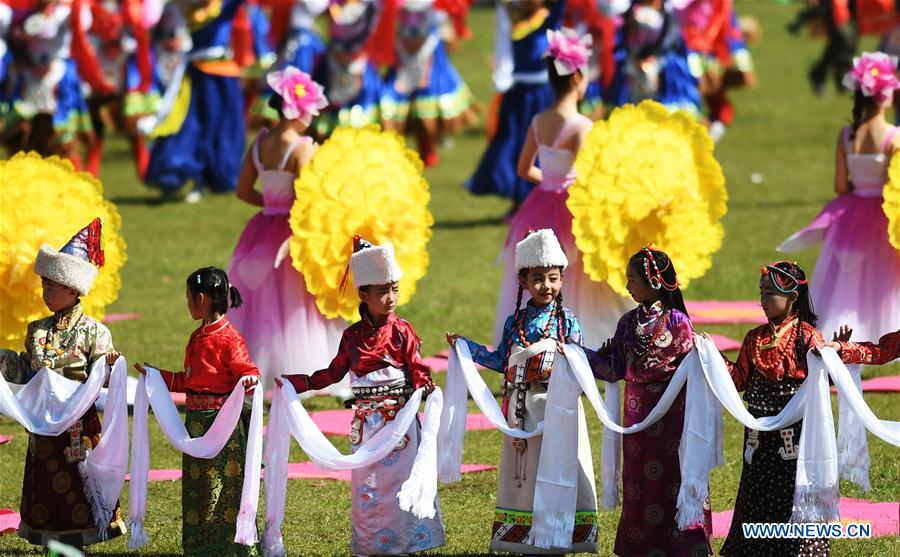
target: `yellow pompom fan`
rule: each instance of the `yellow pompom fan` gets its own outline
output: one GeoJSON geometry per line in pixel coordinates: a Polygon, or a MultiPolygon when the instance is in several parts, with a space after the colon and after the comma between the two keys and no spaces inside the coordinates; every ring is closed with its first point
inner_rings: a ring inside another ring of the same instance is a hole
{"type": "Polygon", "coordinates": [[[573,234],[583,258],[585,271],[594,281],[607,281],[614,290],[623,296],[627,295],[625,273],[629,258],[645,244],[651,243],[671,256],[683,285],[703,275],[711,266],[712,255],[720,248],[724,235],[721,220],[727,210],[727,193],[721,168],[713,155],[713,143],[706,129],[687,113],[670,111],[655,101],[643,101],[638,106],[626,105],[613,111],[608,120],[595,123],[576,159],[577,182],[570,188],[567,204],[573,216],[573,234]]]}
{"type": "Polygon", "coordinates": [[[900,250],[900,157],[893,156],[888,171],[888,181],[884,188],[883,193],[884,199],[883,208],[888,220],[888,233],[891,244],[898,250],[900,250]]]}
{"type": "Polygon", "coordinates": [[[326,317],[341,317],[349,321],[357,320],[358,294],[353,287],[352,274],[347,279],[348,286],[342,294],[340,287],[353,249],[353,235],[358,234],[377,245],[392,242],[403,276],[400,283],[400,304],[406,303],[414,293],[417,281],[425,275],[429,260],[427,245],[432,233],[433,218],[428,208],[430,196],[428,185],[423,176],[423,165],[416,153],[406,147],[402,138],[393,132],[383,132],[376,125],[358,129],[347,127],[337,129],[315,154],[309,166],[304,168],[295,184],[296,199],[289,216],[293,233],[290,243],[290,252],[294,267],[304,276],[308,291],[315,297],[318,309],[326,317]]]}
{"type": "Polygon", "coordinates": [[[35,260],[41,244],[46,243],[58,249],[64,245],[87,224],[98,217],[102,220],[105,261],[88,295],[82,298],[85,313],[97,319],[103,319],[106,306],[116,300],[121,285],[120,270],[126,259],[126,245],[120,234],[121,218],[115,206],[103,198],[102,185],[89,174],[75,171],[71,163],[57,157],[43,158],[35,153],[20,153],[6,161],[0,161],[0,269],[0,347],[21,350],[29,322],[45,317],[49,313],[42,299],[41,279],[34,271],[35,260]]]}

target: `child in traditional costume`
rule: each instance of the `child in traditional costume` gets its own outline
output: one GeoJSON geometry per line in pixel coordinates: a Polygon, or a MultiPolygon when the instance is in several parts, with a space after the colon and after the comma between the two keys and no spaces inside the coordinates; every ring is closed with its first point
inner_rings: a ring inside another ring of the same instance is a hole
{"type": "MultiPolygon", "coordinates": [[[[795,262],[780,261],[763,267],[760,282],[761,304],[769,323],[751,330],[743,341],[737,361],[732,364],[723,354],[737,390],[744,391],[750,414],[757,418],[777,415],[798,391],[807,374],[806,352],[825,343],[816,327],[817,317],[814,311],[806,274],[795,262]]],[[[730,530],[720,554],[730,556],[791,555],[828,555],[828,542],[824,539],[779,539],[745,538],[742,527],[746,523],[788,523],[792,514],[799,443],[802,425],[801,421],[779,431],[765,432],[744,428],[744,462],[730,530]]]]}
{"type": "Polygon", "coordinates": [[[583,320],[592,324],[591,331],[586,333],[586,344],[598,346],[613,334],[618,318],[631,307],[626,301],[614,293],[606,283],[592,281],[584,272],[580,255],[572,233],[572,215],[567,206],[568,188],[575,180],[575,157],[594,122],[580,114],[578,105],[588,85],[587,67],[590,57],[591,38],[568,29],[548,32],[549,48],[546,54],[546,67],[555,96],[554,104],[533,118],[518,163],[518,176],[537,185],[528,195],[520,209],[512,218],[508,234],[500,258],[507,270],[502,279],[495,320],[494,345],[499,346],[507,317],[513,312],[517,285],[517,275],[511,272],[515,264],[516,243],[534,229],[551,229],[560,241],[569,261],[564,289],[569,308],[583,320]]]}
{"type": "MultiPolygon", "coordinates": [[[[505,57],[512,68],[510,83],[497,83],[503,92],[499,113],[497,129],[472,176],[465,185],[475,195],[494,194],[514,200],[510,215],[514,213],[533,188],[533,184],[518,176],[516,169],[516,160],[522,150],[534,116],[552,104],[554,94],[549,86],[544,56],[548,47],[547,31],[559,28],[566,1],[559,0],[550,2],[537,1],[516,3],[515,8],[509,8],[516,23],[506,30],[510,38],[498,37],[498,44],[501,48],[498,63],[502,65],[505,57]]],[[[511,3],[504,3],[498,9],[497,17],[502,21],[508,22],[510,18],[505,11],[511,3]]]]}
{"type": "Polygon", "coordinates": [[[189,181],[194,181],[194,189],[185,200],[192,203],[201,199],[203,186],[208,185],[215,193],[235,190],[245,143],[244,105],[238,66],[229,56],[228,48],[233,18],[244,0],[205,0],[191,4],[191,10],[184,14],[191,32],[192,50],[180,63],[168,85],[158,116],[158,120],[150,135],[154,139],[145,181],[149,185],[160,188],[165,195],[173,195],[189,181]]]}
{"type": "Polygon", "coordinates": [[[691,73],[688,63],[688,51],[681,32],[669,5],[660,0],[636,0],[624,15],[624,23],[617,41],[616,52],[616,75],[606,96],[611,105],[619,106],[629,103],[635,104],[646,99],[656,100],[671,110],[684,110],[696,115],[700,113],[701,100],[697,78],[691,73]]]}
{"type": "MultiPolygon", "coordinates": [[[[647,245],[631,257],[627,269],[627,287],[638,307],[622,316],[614,336],[598,352],[588,351],[588,358],[596,378],[610,382],[625,381],[624,426],[640,423],[658,403],[668,383],[693,347],[693,328],[685,307],[676,270],[668,255],[647,245]]],[[[683,388],[665,416],[644,431],[627,435],[624,440],[622,476],[624,498],[614,550],[619,556],[659,554],[691,556],[712,554],[710,541],[712,530],[711,512],[708,503],[704,505],[704,522],[681,531],[676,522],[676,505],[681,483],[679,455],[685,412],[685,391],[683,388]]]]}
{"type": "Polygon", "coordinates": [[[286,369],[302,364],[318,369],[326,366],[337,349],[343,328],[341,320],[324,318],[316,306],[314,297],[308,293],[303,276],[292,266],[290,254],[279,260],[279,250],[292,234],[288,218],[294,199],[294,180],[311,159],[317,147],[311,137],[303,135],[313,117],[328,104],[320,86],[307,74],[292,66],[270,73],[266,81],[274,92],[271,99],[280,119],[271,130],[262,129],[245,158],[238,183],[237,196],[244,201],[263,208],[247,225],[233,253],[229,273],[235,287],[244,294],[244,304],[232,313],[232,323],[244,336],[251,355],[268,383],[286,369]],[[253,188],[257,178],[262,184],[262,193],[253,188]]]}
{"type": "MultiPolygon", "coordinates": [[[[107,327],[83,313],[80,298],[89,292],[104,260],[101,239],[102,225],[96,218],[58,251],[46,244],[41,247],[35,263],[35,272],[40,275],[45,304],[55,314],[29,324],[23,353],[0,349],[0,371],[10,383],[27,383],[43,366],[73,381],[84,382],[96,361],[104,357],[111,366],[119,356],[114,350],[110,333],[107,327]]],[[[23,482],[19,536],[33,544],[46,546],[54,540],[79,548],[124,534],[126,530],[117,505],[106,533],[99,532],[92,514],[92,506],[85,493],[78,465],[100,441],[101,423],[96,409],[93,405],[66,433],[54,438],[30,434],[23,482]]]]}
{"type": "Polygon", "coordinates": [[[10,41],[19,63],[13,65],[16,71],[10,72],[7,99],[9,106],[3,117],[3,138],[13,152],[35,150],[46,156],[55,154],[71,160],[77,169],[83,168],[83,160],[78,145],[91,143],[93,135],[86,98],[82,90],[82,72],[90,65],[96,67],[97,61],[86,47],[86,31],[91,27],[91,12],[88,6],[81,2],[68,3],[57,0],[38,0],[31,8],[13,13],[10,31],[10,41]]]}
{"type": "Polygon", "coordinates": [[[419,153],[426,166],[434,166],[440,161],[436,149],[444,133],[458,132],[468,119],[473,100],[472,93],[453,65],[441,34],[441,28],[446,15],[435,8],[432,0],[405,0],[400,7],[396,29],[396,65],[386,78],[380,101],[381,114],[385,129],[393,129],[402,134],[415,130],[419,146],[419,153]]]}
{"type": "Polygon", "coordinates": [[[787,252],[796,251],[823,242],[810,291],[818,311],[822,330],[835,332],[842,324],[851,323],[858,336],[865,339],[874,339],[896,329],[900,312],[900,252],[890,244],[888,233],[888,220],[883,208],[883,190],[887,180],[887,170],[890,160],[900,145],[899,128],[887,123],[886,116],[896,90],[900,89],[896,59],[881,53],[865,53],[854,60],[854,67],[845,77],[844,85],[854,91],[853,124],[841,131],[837,143],[834,188],[837,195],[809,225],[786,240],[778,249],[787,252]]]}
{"type": "MultiPolygon", "coordinates": [[[[186,293],[188,310],[194,320],[202,320],[202,325],[191,334],[186,348],[183,372],[159,371],[170,392],[186,393],[185,427],[192,437],[202,437],[210,428],[224,403],[239,382],[251,393],[256,384],[260,373],[250,358],[243,338],[226,317],[227,309],[240,307],[242,300],[240,294],[228,281],[226,271],[213,267],[205,267],[194,272],[187,278],[186,293]]],[[[235,543],[235,523],[240,508],[247,438],[244,421],[240,420],[219,454],[211,459],[196,458],[186,454],[182,455],[182,546],[187,557],[258,556],[258,548],[235,543]]],[[[134,366],[142,375],[146,371],[140,363],[134,366]]]]}
{"type": "MultiPolygon", "coordinates": [[[[396,416],[416,389],[424,388],[427,394],[434,390],[431,374],[419,353],[420,342],[412,326],[394,313],[399,297],[399,282],[403,274],[396,261],[392,244],[374,246],[358,236],[354,239],[354,252],[350,260],[354,283],[362,302],[359,307],[360,321],[345,330],[337,353],[329,366],[309,375],[284,375],[299,393],[314,389],[321,389],[339,381],[350,372],[352,391],[356,398],[349,440],[354,450],[370,439],[396,416]]],[[[370,466],[352,471],[351,488],[352,507],[350,552],[355,555],[394,555],[423,551],[444,545],[445,535],[437,498],[435,518],[416,518],[412,513],[401,510],[397,495],[403,483],[409,478],[420,441],[420,425],[415,422],[397,448],[381,461],[370,466]]]]}
{"type": "MultiPolygon", "coordinates": [[[[475,363],[504,374],[504,410],[509,426],[530,432],[544,418],[548,387],[558,344],[582,344],[582,330],[574,314],[562,304],[563,275],[568,265],[568,260],[552,230],[544,229],[530,234],[516,245],[515,270],[519,280],[517,303],[513,314],[506,319],[502,339],[495,351],[451,332],[446,335],[451,346],[460,340],[467,344],[475,363]],[[532,296],[524,307],[520,306],[525,289],[532,296]],[[546,348],[536,353],[533,345],[546,344],[546,348]]],[[[569,457],[578,459],[579,468],[574,529],[570,546],[543,549],[529,543],[533,517],[535,490],[543,437],[539,436],[525,440],[505,437],[502,444],[500,475],[490,549],[525,554],[549,554],[597,552],[597,506],[593,464],[584,412],[579,400],[578,407],[578,454],[569,457]]]]}
{"type": "MultiPolygon", "coordinates": [[[[286,14],[282,14],[283,7],[274,5],[272,17],[274,24],[278,16],[286,15],[289,19],[284,35],[277,47],[278,53],[272,70],[283,70],[289,66],[293,66],[305,73],[314,75],[326,52],[326,45],[315,29],[316,18],[326,11],[329,4],[328,0],[310,0],[294,3],[286,14]]],[[[267,104],[273,93],[271,86],[265,85],[253,109],[253,116],[269,122],[278,122],[279,114],[267,104]]]]}
{"type": "Polygon", "coordinates": [[[333,3],[329,11],[332,20],[328,48],[323,61],[315,74],[316,81],[324,85],[326,94],[331,104],[315,122],[314,127],[319,137],[327,137],[336,127],[343,126],[363,127],[378,122],[380,117],[379,103],[382,86],[382,79],[377,69],[370,61],[365,46],[378,20],[379,14],[379,4],[372,0],[351,0],[343,4],[333,3]]]}

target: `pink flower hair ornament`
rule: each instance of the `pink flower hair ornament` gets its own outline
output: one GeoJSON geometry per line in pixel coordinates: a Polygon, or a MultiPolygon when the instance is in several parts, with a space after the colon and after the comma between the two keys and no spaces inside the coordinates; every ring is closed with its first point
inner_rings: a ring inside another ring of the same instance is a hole
{"type": "Polygon", "coordinates": [[[320,110],[327,106],[328,102],[323,92],[322,86],[317,83],[306,73],[293,66],[288,66],[283,70],[269,73],[266,77],[267,84],[282,98],[282,112],[285,118],[300,120],[304,125],[309,125],[313,117],[318,115],[320,110]]]}
{"type": "Polygon", "coordinates": [[[591,53],[592,37],[588,34],[581,35],[575,30],[564,28],[559,31],[547,30],[547,38],[550,46],[544,56],[553,59],[555,68],[558,74],[562,76],[570,75],[581,69],[583,74],[587,67],[591,53]]]}
{"type": "Polygon", "coordinates": [[[900,88],[900,80],[896,77],[898,59],[883,52],[864,52],[861,56],[853,58],[853,68],[844,75],[842,83],[846,88],[855,91],[861,91],[866,97],[874,97],[879,104],[885,104],[892,100],[894,91],[900,88]]]}

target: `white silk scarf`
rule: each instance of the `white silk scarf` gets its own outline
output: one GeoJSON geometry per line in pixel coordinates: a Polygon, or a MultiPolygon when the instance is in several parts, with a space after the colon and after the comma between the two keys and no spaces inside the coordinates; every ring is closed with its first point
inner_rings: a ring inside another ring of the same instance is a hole
{"type": "MultiPolygon", "coordinates": [[[[239,381],[219,411],[209,430],[201,437],[191,438],[163,380],[158,370],[148,367],[145,375],[140,379],[134,407],[133,422],[134,426],[131,467],[130,502],[130,524],[132,529],[129,544],[130,549],[137,549],[149,543],[144,527],[147,503],[147,488],[150,460],[148,430],[148,411],[151,406],[165,436],[176,449],[195,458],[210,459],[217,456],[233,433],[241,415],[245,393],[245,387],[239,381]]],[[[252,397],[252,409],[250,425],[248,432],[240,510],[237,517],[235,543],[252,546],[257,540],[256,522],[262,453],[263,392],[258,385],[252,397]]]]}
{"type": "MultiPolygon", "coordinates": [[[[283,557],[285,553],[281,529],[284,517],[287,486],[287,466],[290,449],[290,436],[294,437],[313,463],[320,467],[331,470],[351,470],[367,467],[383,459],[398,446],[415,420],[425,391],[417,389],[392,420],[349,455],[341,454],[320,430],[305,409],[293,386],[285,381],[281,388],[277,389],[270,410],[265,453],[266,473],[265,481],[266,527],[262,542],[264,557],[283,557]]],[[[435,503],[437,492],[437,436],[443,404],[442,389],[436,388],[428,398],[425,407],[425,417],[421,439],[409,478],[405,481],[397,495],[401,509],[421,518],[433,518],[436,512],[435,503]]]]}
{"type": "Polygon", "coordinates": [[[101,432],[101,440],[78,466],[85,495],[91,505],[92,514],[101,539],[106,539],[115,508],[124,483],[127,470],[129,441],[127,405],[127,363],[124,357],[119,357],[110,371],[104,357],[100,357],[94,363],[86,381],[82,383],[70,380],[43,367],[25,386],[9,384],[0,373],[0,412],[15,420],[34,435],[56,437],[66,432],[93,406],[108,376],[109,390],[101,432]]]}

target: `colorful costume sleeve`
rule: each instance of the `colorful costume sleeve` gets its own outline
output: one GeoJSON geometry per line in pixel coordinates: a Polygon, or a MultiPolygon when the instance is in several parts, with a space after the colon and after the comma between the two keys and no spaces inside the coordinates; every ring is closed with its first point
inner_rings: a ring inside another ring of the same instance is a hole
{"type": "Polygon", "coordinates": [[[472,356],[473,361],[481,366],[501,373],[505,373],[508,357],[508,349],[511,337],[513,333],[513,322],[514,316],[510,316],[505,323],[501,342],[497,350],[491,351],[486,347],[466,338],[459,338],[467,344],[472,356]]]}
{"type": "Polygon", "coordinates": [[[419,349],[421,343],[414,330],[409,323],[404,322],[405,327],[404,336],[405,342],[404,351],[409,377],[412,382],[413,387],[417,389],[425,385],[433,384],[430,370],[421,357],[419,349]]]}
{"type": "Polygon", "coordinates": [[[744,391],[748,385],[751,372],[753,367],[752,362],[751,350],[754,342],[753,330],[746,335],[741,347],[738,358],[735,362],[731,362],[723,353],[722,357],[725,362],[734,384],[738,391],[744,391]]]}
{"type": "Polygon", "coordinates": [[[349,339],[346,329],[340,343],[337,354],[333,359],[329,366],[310,375],[293,375],[288,377],[298,393],[300,393],[310,390],[316,390],[325,388],[340,381],[350,371],[351,357],[351,342],[349,339]]]}
{"type": "Polygon", "coordinates": [[[583,332],[577,319],[568,309],[565,314],[565,331],[566,337],[565,342],[569,344],[574,344],[581,345],[583,338],[583,332]]]}
{"type": "Polygon", "coordinates": [[[238,379],[245,377],[259,377],[260,373],[257,367],[251,359],[245,341],[242,337],[238,336],[235,341],[231,344],[227,359],[227,363],[235,378],[238,379]]]}
{"type": "Polygon", "coordinates": [[[614,336],[606,349],[594,350],[585,347],[585,352],[595,378],[603,381],[614,382],[624,379],[626,367],[625,352],[625,336],[627,329],[628,317],[630,313],[620,319],[614,336]]]}
{"type": "MultiPolygon", "coordinates": [[[[94,92],[105,95],[113,93],[115,88],[105,80],[95,51],[88,38],[87,33],[89,25],[84,21],[85,16],[91,17],[91,8],[85,0],[74,0],[71,7],[72,11],[71,21],[72,29],[72,35],[71,50],[72,58],[76,60],[79,74],[83,81],[89,84],[94,92]]],[[[96,5],[95,9],[102,10],[102,6],[96,5]]]]}
{"type": "Polygon", "coordinates": [[[0,370],[5,380],[11,383],[20,384],[27,383],[30,370],[28,353],[18,353],[12,350],[2,349],[0,352],[0,370]]]}
{"type": "Polygon", "coordinates": [[[87,359],[86,373],[90,373],[93,365],[99,358],[103,357],[108,353],[114,351],[111,334],[108,328],[104,325],[99,323],[94,323],[94,329],[90,337],[92,341],[87,359]]]}
{"type": "Polygon", "coordinates": [[[843,362],[847,364],[857,364],[884,365],[900,357],[900,330],[882,336],[878,343],[864,342],[841,342],[840,355],[843,362]]]}
{"type": "Polygon", "coordinates": [[[566,0],[559,0],[557,1],[549,2],[549,14],[546,20],[546,27],[549,29],[557,29],[561,24],[566,5],[566,0]]]}
{"type": "Polygon", "coordinates": [[[246,0],[224,0],[221,12],[218,19],[226,20],[230,20],[235,17],[237,12],[246,0]]]}
{"type": "Polygon", "coordinates": [[[185,392],[185,386],[184,382],[185,374],[184,372],[174,372],[163,370],[159,370],[161,376],[165,382],[170,392],[177,392],[181,393],[185,392]]]}

